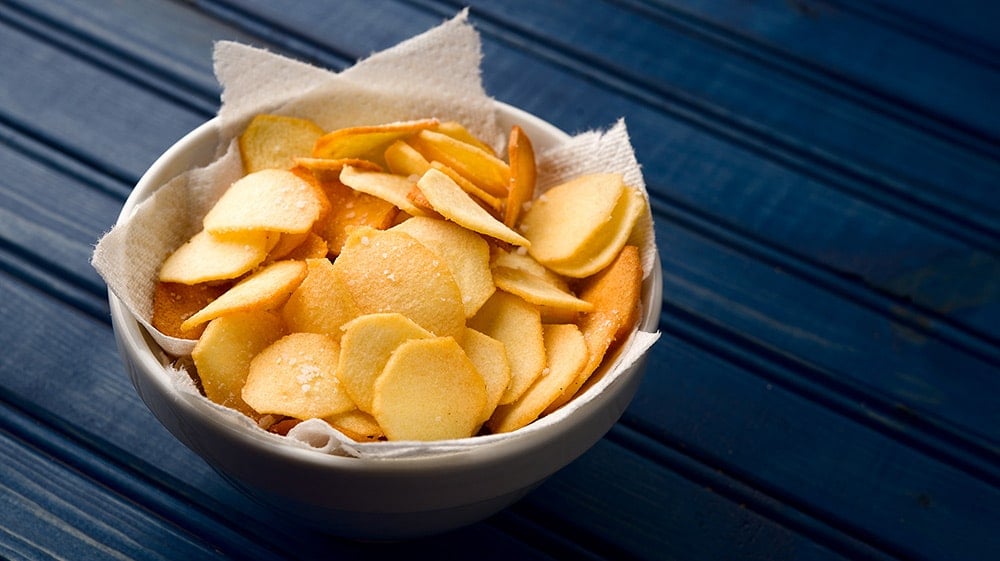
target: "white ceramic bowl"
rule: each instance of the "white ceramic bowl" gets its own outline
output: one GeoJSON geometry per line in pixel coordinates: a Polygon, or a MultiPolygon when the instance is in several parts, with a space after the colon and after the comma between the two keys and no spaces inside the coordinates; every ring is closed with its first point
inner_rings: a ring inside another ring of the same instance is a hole
{"type": "MultiPolygon", "coordinates": [[[[548,477],[581,455],[607,433],[632,399],[645,369],[645,356],[591,401],[565,418],[524,435],[457,453],[425,458],[361,459],[329,455],[292,445],[282,445],[223,416],[209,406],[181,395],[162,366],[162,353],[119,300],[110,293],[110,310],[120,351],[137,393],[161,423],[184,444],[205,459],[216,471],[256,501],[310,526],[338,535],[362,539],[401,539],[446,531],[484,519],[521,498],[548,477]]],[[[122,209],[122,217],[171,178],[191,168],[207,164],[215,155],[218,127],[214,119],[192,131],[163,154],[143,176],[122,209]]],[[[536,117],[508,105],[498,104],[500,123],[505,129],[516,122],[527,132],[537,150],[566,138],[565,133],[536,117]]],[[[643,288],[641,330],[656,331],[661,305],[661,271],[658,263],[643,288]]]]}

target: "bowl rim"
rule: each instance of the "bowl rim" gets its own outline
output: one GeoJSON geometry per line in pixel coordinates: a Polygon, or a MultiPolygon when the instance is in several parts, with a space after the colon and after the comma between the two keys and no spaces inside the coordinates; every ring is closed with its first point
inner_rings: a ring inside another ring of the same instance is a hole
{"type": "MultiPolygon", "coordinates": [[[[588,412],[599,408],[601,400],[593,396],[571,413],[560,415],[562,409],[534,422],[546,425],[531,431],[510,433],[507,438],[451,452],[420,456],[380,457],[354,457],[326,453],[268,433],[247,430],[247,426],[219,414],[208,402],[196,407],[192,396],[183,396],[157,357],[162,352],[123,303],[112,291],[108,290],[109,305],[114,327],[122,339],[122,353],[126,353],[147,380],[153,382],[183,410],[197,419],[231,434],[243,444],[273,456],[281,456],[290,461],[304,462],[315,467],[388,475],[397,472],[409,472],[418,467],[459,470],[472,465],[486,465],[539,448],[573,431],[588,419],[588,412]]],[[[161,154],[142,176],[125,202],[115,224],[124,221],[139,204],[173,177],[165,175],[165,170],[176,166],[175,162],[181,155],[183,160],[197,162],[186,168],[210,163],[189,156],[190,145],[208,141],[207,137],[212,135],[218,147],[219,117],[214,117],[187,133],[161,154]]],[[[638,329],[650,333],[657,331],[662,303],[662,275],[660,259],[657,252],[652,270],[643,284],[643,307],[638,329]]],[[[527,125],[556,140],[567,140],[570,135],[548,122],[520,108],[495,100],[498,116],[514,120],[522,126],[527,125]]],[[[629,372],[621,374],[612,384],[624,384],[629,372]]],[[[629,370],[644,368],[643,360],[631,366],[629,370]]],[[[583,393],[597,391],[596,387],[589,387],[583,393]]],[[[613,386],[606,386],[603,391],[609,392],[613,386]]]]}

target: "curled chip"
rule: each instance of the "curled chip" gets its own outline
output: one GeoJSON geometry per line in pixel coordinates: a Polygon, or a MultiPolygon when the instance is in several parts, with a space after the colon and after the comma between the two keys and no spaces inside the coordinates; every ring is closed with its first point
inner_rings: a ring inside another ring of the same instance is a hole
{"type": "Polygon", "coordinates": [[[536,167],[533,147],[526,133],[516,124],[511,131],[508,144],[508,155],[510,163],[510,187],[504,210],[503,222],[512,229],[516,225],[524,207],[533,197],[536,183],[536,167]]]}
{"type": "Polygon", "coordinates": [[[518,246],[530,245],[529,241],[496,219],[480,206],[448,176],[439,170],[431,168],[418,180],[417,185],[435,211],[447,218],[469,229],[518,246]]]}
{"type": "Polygon", "coordinates": [[[421,440],[426,441],[470,437],[480,428],[487,399],[485,381],[453,337],[436,337],[428,339],[414,339],[403,343],[395,350],[374,385],[373,416],[390,440],[421,440]]]}
{"type": "Polygon", "coordinates": [[[245,176],[231,185],[204,218],[204,226],[207,231],[216,234],[244,231],[261,231],[300,233],[309,231],[320,216],[324,204],[317,189],[294,173],[284,170],[265,169],[245,176]]]}
{"type": "Polygon", "coordinates": [[[258,413],[284,415],[300,419],[321,418],[349,411],[354,408],[354,404],[343,390],[335,374],[340,349],[336,341],[324,335],[308,333],[293,333],[283,337],[263,350],[251,361],[246,382],[242,391],[242,399],[258,413]]]}
{"type": "Polygon", "coordinates": [[[362,126],[339,129],[325,134],[316,141],[313,151],[313,157],[334,159],[347,158],[357,158],[383,164],[383,155],[386,148],[397,140],[422,130],[436,127],[439,122],[435,119],[418,120],[367,126],[362,126]]]}
{"type": "Polygon", "coordinates": [[[280,261],[261,269],[238,283],[181,324],[181,330],[187,331],[203,323],[230,313],[242,311],[275,309],[284,303],[289,296],[306,276],[307,270],[305,263],[298,261],[280,261]]]}
{"type": "Polygon", "coordinates": [[[456,171],[471,182],[494,196],[507,197],[510,170],[508,164],[479,146],[464,142],[446,134],[429,130],[422,130],[409,141],[428,161],[438,161],[456,171]]]}
{"type": "Polygon", "coordinates": [[[264,169],[285,169],[290,168],[295,157],[310,155],[317,140],[325,132],[311,120],[279,115],[261,114],[254,117],[239,138],[238,143],[245,173],[250,173],[264,169]]]}

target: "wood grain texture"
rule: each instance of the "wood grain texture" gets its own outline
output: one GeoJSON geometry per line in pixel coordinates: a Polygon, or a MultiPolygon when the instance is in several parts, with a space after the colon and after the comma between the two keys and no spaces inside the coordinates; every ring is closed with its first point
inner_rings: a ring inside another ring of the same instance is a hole
{"type": "Polygon", "coordinates": [[[993,403],[1000,388],[998,302],[1000,124],[989,102],[998,94],[997,41],[980,6],[909,2],[689,0],[473,4],[470,17],[484,38],[484,78],[488,92],[572,132],[605,127],[624,115],[651,193],[664,275],[663,333],[638,396],[617,426],[596,447],[514,507],[472,528],[407,544],[358,544],[295,529],[242,496],[164,430],[142,405],[122,371],[108,320],[104,286],[88,264],[93,241],[112,224],[130,187],[163,149],[214,113],[219,99],[210,61],[213,40],[234,38],[337,70],[431,27],[457,12],[460,4],[443,0],[311,3],[288,9],[270,2],[213,0],[199,2],[7,0],[0,3],[0,318],[0,504],[0,555],[13,558],[397,558],[402,554],[483,559],[982,559],[999,552],[1000,420],[993,403]]]}

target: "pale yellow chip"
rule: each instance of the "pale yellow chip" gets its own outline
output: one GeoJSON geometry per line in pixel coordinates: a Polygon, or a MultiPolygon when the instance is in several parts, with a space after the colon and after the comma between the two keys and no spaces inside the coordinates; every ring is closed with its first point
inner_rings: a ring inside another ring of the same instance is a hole
{"type": "Polygon", "coordinates": [[[230,314],[210,321],[191,353],[205,394],[213,402],[238,410],[249,416],[256,418],[258,413],[243,401],[242,390],[247,378],[252,359],[264,349],[286,334],[284,324],[276,314],[266,311],[252,311],[230,314]]]}
{"type": "Polygon", "coordinates": [[[300,245],[305,242],[312,232],[307,231],[299,233],[279,233],[277,242],[268,253],[267,258],[274,261],[282,259],[287,256],[300,245]]]}
{"type": "Polygon", "coordinates": [[[594,310],[581,316],[579,325],[587,344],[589,356],[587,364],[560,397],[547,407],[546,414],[568,402],[581,388],[601,365],[610,349],[626,340],[639,321],[642,280],[642,268],[638,247],[631,245],[626,245],[609,267],[583,282],[578,295],[594,305],[594,310]]]}
{"type": "Polygon", "coordinates": [[[558,273],[575,278],[583,278],[588,277],[604,269],[613,261],[630,238],[641,214],[645,211],[647,203],[645,197],[637,189],[626,188],[614,210],[612,216],[585,245],[578,254],[568,259],[550,261],[545,264],[558,273]]]}
{"type": "Polygon", "coordinates": [[[509,136],[508,147],[508,154],[510,170],[510,184],[509,193],[505,203],[503,221],[507,226],[514,228],[527,202],[533,199],[536,182],[536,166],[534,153],[532,145],[526,133],[519,126],[514,125],[509,136]]]}
{"type": "Polygon", "coordinates": [[[541,376],[513,403],[499,406],[487,423],[487,427],[494,433],[509,432],[527,425],[537,419],[548,406],[562,395],[573,382],[588,360],[588,348],[583,336],[578,327],[572,324],[544,325],[544,337],[546,352],[546,366],[541,376]]]}
{"type": "Polygon", "coordinates": [[[440,133],[444,134],[468,144],[470,144],[492,155],[496,155],[495,150],[469,131],[457,121],[446,121],[440,123],[435,130],[440,133]]]}
{"type": "Polygon", "coordinates": [[[409,144],[403,140],[397,140],[386,149],[384,154],[384,158],[388,168],[392,173],[409,177],[422,175],[432,165],[424,157],[409,144]]]}
{"type": "Polygon", "coordinates": [[[317,258],[325,258],[329,252],[328,243],[321,237],[311,230],[303,241],[284,257],[291,260],[305,260],[317,258]]]}
{"type": "Polygon", "coordinates": [[[496,290],[490,268],[490,247],[481,236],[454,223],[445,220],[423,217],[413,217],[390,229],[403,232],[411,236],[443,259],[455,278],[461,292],[466,317],[472,317],[496,290]]]}
{"type": "Polygon", "coordinates": [[[265,169],[246,175],[232,184],[206,215],[203,222],[205,230],[217,234],[237,231],[258,230],[291,233],[308,232],[323,211],[323,203],[313,185],[288,170],[265,169]]]}
{"type": "Polygon", "coordinates": [[[512,251],[507,251],[497,248],[491,248],[491,267],[504,267],[522,270],[545,279],[549,283],[565,291],[569,291],[569,285],[562,276],[550,270],[536,260],[524,249],[519,249],[512,251]]]}
{"type": "Polygon", "coordinates": [[[434,209],[443,216],[469,229],[518,246],[529,246],[530,242],[495,218],[478,204],[448,176],[440,171],[432,168],[418,180],[417,185],[434,209]]]}
{"type": "Polygon", "coordinates": [[[368,413],[372,412],[373,389],[375,381],[385,366],[394,350],[404,342],[412,339],[431,338],[432,334],[411,320],[399,313],[380,313],[361,316],[345,324],[342,329],[341,345],[342,349],[336,373],[344,388],[360,410],[368,413]]]}
{"type": "Polygon", "coordinates": [[[461,175],[456,171],[444,164],[436,160],[431,162],[430,166],[435,169],[442,172],[450,178],[478,204],[485,209],[490,211],[491,215],[498,217],[502,215],[504,207],[504,202],[501,198],[487,192],[461,175]]]}
{"type": "Polygon", "coordinates": [[[281,306],[306,276],[307,270],[306,263],[299,261],[278,261],[255,272],[235,285],[215,300],[189,318],[180,325],[182,330],[189,330],[203,323],[227,314],[243,311],[276,309],[281,306]]]}
{"type": "Polygon", "coordinates": [[[470,181],[496,197],[507,197],[509,185],[510,169],[507,163],[478,146],[464,142],[446,134],[424,129],[409,140],[410,144],[429,161],[436,160],[455,170],[470,181]]]}
{"type": "Polygon", "coordinates": [[[308,271],[305,278],[290,295],[280,312],[291,332],[308,332],[325,334],[335,339],[340,339],[342,326],[362,313],[348,293],[345,282],[329,260],[325,258],[314,258],[305,260],[308,271]]]}
{"type": "Polygon", "coordinates": [[[321,181],[338,178],[340,173],[344,167],[348,165],[360,170],[375,171],[384,171],[381,166],[373,162],[356,158],[341,158],[337,159],[325,158],[299,157],[294,159],[295,165],[299,166],[313,174],[316,179],[321,181]]]}
{"type": "Polygon", "coordinates": [[[593,305],[577,297],[570,292],[550,282],[543,277],[520,269],[505,267],[493,267],[493,279],[498,288],[519,296],[528,302],[536,305],[563,309],[575,312],[585,312],[593,309],[593,305]]]}
{"type": "Polygon", "coordinates": [[[158,281],[192,285],[207,282],[234,279],[251,270],[264,261],[276,234],[261,231],[243,232],[218,236],[202,230],[181,246],[165,259],[158,274],[158,281]]]}
{"type": "Polygon", "coordinates": [[[344,158],[358,158],[372,161],[380,164],[384,162],[383,157],[385,149],[395,141],[412,135],[422,130],[437,127],[438,121],[434,119],[417,120],[377,125],[351,127],[335,130],[324,135],[317,140],[312,153],[313,157],[337,159],[344,158]]]}
{"type": "Polygon", "coordinates": [[[499,341],[505,345],[511,371],[511,380],[499,403],[504,404],[514,401],[531,385],[540,374],[545,364],[545,351],[540,313],[537,307],[512,294],[501,291],[497,291],[468,323],[469,327],[499,341]]]}
{"type": "Polygon", "coordinates": [[[306,333],[292,333],[278,340],[263,350],[251,361],[246,382],[242,391],[243,400],[259,413],[285,415],[299,419],[322,418],[352,410],[355,406],[341,386],[335,374],[340,349],[336,341],[322,334],[306,333]]]}
{"type": "Polygon", "coordinates": [[[403,176],[387,173],[361,170],[352,166],[345,166],[341,171],[340,180],[343,184],[357,191],[373,196],[390,203],[406,213],[415,216],[425,215],[425,212],[412,203],[408,195],[414,184],[413,180],[403,176]]]}
{"type": "Polygon", "coordinates": [[[510,383],[511,375],[510,364],[508,359],[505,345],[499,341],[477,331],[473,329],[466,329],[461,345],[465,352],[483,378],[486,385],[487,398],[482,417],[483,422],[490,418],[510,383]]]}
{"type": "Polygon", "coordinates": [[[360,226],[352,231],[334,265],[343,280],[348,293],[363,313],[399,312],[436,335],[460,337],[465,325],[465,310],[460,289],[445,261],[410,235],[392,230],[382,231],[360,226]]]}
{"type": "Polygon", "coordinates": [[[599,173],[580,176],[550,189],[536,199],[521,220],[521,229],[532,242],[531,254],[541,263],[568,259],[580,253],[582,248],[594,237],[603,224],[609,221],[616,204],[626,189],[620,174],[599,173]]]}
{"type": "Polygon", "coordinates": [[[374,418],[369,414],[354,408],[353,410],[327,417],[324,419],[334,428],[350,438],[358,442],[373,442],[386,439],[384,433],[374,418]]]}
{"type": "Polygon", "coordinates": [[[374,385],[373,416],[390,440],[408,440],[429,441],[469,437],[474,435],[481,425],[483,412],[487,398],[485,382],[471,361],[453,337],[437,337],[429,339],[414,339],[403,343],[395,350],[374,385]]]}
{"type": "Polygon", "coordinates": [[[286,116],[266,114],[259,114],[254,117],[239,138],[238,143],[245,173],[250,173],[264,169],[286,169],[292,166],[294,157],[310,155],[317,140],[322,136],[324,131],[311,120],[286,116]]]}

